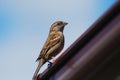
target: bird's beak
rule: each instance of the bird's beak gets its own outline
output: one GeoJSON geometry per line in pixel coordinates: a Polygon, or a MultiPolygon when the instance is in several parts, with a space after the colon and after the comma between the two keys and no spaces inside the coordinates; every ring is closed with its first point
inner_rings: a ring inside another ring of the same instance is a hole
{"type": "Polygon", "coordinates": [[[64,22],[63,25],[65,26],[69,23],[66,22],[64,22]]]}

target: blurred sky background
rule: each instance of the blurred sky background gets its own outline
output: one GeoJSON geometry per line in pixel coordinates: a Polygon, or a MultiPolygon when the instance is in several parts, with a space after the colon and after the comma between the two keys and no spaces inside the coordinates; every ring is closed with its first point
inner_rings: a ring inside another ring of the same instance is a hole
{"type": "MultiPolygon", "coordinates": [[[[41,49],[48,35],[51,24],[55,21],[60,20],[65,21],[69,23],[65,28],[64,30],[65,38],[65,46],[63,51],[69,47],[75,40],[99,18],[114,2],[115,4],[115,0],[0,0],[0,80],[31,80],[34,72],[36,68],[37,64],[35,61],[38,56],[41,49]]],[[[41,72],[45,69],[47,65],[43,66],[41,72]]]]}

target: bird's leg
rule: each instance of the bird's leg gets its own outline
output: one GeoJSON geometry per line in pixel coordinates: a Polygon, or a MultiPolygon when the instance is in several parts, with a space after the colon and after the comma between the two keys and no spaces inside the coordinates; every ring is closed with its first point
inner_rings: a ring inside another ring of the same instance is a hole
{"type": "Polygon", "coordinates": [[[48,64],[48,68],[52,68],[51,67],[53,63],[49,61],[46,61],[50,64],[48,64]]]}
{"type": "Polygon", "coordinates": [[[52,65],[56,60],[57,59],[53,56],[52,55],[53,62],[47,61],[49,64],[48,63],[48,67],[49,69],[52,65]]]}
{"type": "Polygon", "coordinates": [[[53,62],[53,63],[56,62],[57,58],[56,60],[56,57],[52,56],[53,62]]]}

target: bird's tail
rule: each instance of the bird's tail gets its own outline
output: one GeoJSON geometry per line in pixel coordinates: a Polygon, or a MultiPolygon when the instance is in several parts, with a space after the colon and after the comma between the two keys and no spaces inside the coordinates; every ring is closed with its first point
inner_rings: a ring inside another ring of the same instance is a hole
{"type": "Polygon", "coordinates": [[[33,76],[32,80],[37,80],[37,76],[40,69],[45,62],[45,60],[41,58],[39,61],[37,68],[33,76]]]}

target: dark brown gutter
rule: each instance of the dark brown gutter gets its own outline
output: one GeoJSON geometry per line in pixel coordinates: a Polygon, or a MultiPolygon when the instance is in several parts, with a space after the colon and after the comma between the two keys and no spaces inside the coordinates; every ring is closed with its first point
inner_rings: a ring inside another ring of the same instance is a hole
{"type": "MultiPolygon", "coordinates": [[[[65,64],[67,64],[74,56],[78,54],[78,52],[84,48],[92,39],[96,36],[105,28],[106,28],[107,25],[114,19],[119,15],[120,15],[120,1],[117,1],[108,11],[93,24],[88,30],[73,43],[63,54],[62,57],[60,57],[59,61],[54,64],[49,70],[47,70],[41,74],[42,75],[38,77],[38,80],[47,80],[49,79],[57,73],[61,68],[65,66],[65,64]]],[[[73,80],[72,78],[71,80],[73,80]]]]}

